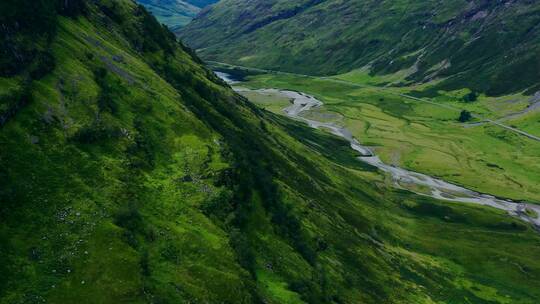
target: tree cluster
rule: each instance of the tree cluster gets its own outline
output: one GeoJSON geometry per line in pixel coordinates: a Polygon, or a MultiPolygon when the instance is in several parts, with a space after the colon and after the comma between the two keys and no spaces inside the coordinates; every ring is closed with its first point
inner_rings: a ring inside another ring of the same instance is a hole
{"type": "Polygon", "coordinates": [[[55,63],[49,47],[50,43],[56,34],[57,24],[57,18],[59,14],[64,16],[75,17],[86,12],[86,0],[39,0],[27,2],[23,2],[16,0],[1,0],[0,5],[0,48],[0,76],[8,77],[24,73],[31,79],[39,79],[51,71],[54,67],[55,63]]]}

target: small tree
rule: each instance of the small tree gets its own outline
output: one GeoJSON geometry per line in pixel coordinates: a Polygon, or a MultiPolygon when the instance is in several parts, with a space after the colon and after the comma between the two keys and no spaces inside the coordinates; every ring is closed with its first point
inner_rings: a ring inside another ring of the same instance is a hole
{"type": "Polygon", "coordinates": [[[472,115],[469,111],[465,110],[463,110],[460,114],[460,116],[458,120],[463,123],[471,120],[472,119],[472,115]]]}
{"type": "Polygon", "coordinates": [[[467,94],[462,98],[464,102],[475,102],[478,98],[478,94],[475,92],[471,92],[467,94]]]}

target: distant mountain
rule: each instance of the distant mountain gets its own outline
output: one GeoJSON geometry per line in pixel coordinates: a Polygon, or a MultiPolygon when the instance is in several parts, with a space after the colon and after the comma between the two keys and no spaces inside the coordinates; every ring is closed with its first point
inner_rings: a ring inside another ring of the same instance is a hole
{"type": "Polygon", "coordinates": [[[168,26],[171,30],[175,31],[188,23],[199,13],[202,8],[215,3],[220,0],[184,0],[186,1],[178,0],[136,0],[141,4],[145,6],[160,22],[168,26]]]}
{"type": "Polygon", "coordinates": [[[438,88],[446,89],[466,87],[496,95],[525,90],[530,94],[540,89],[540,2],[528,0],[508,0],[502,1],[480,0],[471,1],[457,0],[448,1],[430,0],[419,1],[409,0],[392,1],[366,0],[301,0],[297,1],[275,0],[225,0],[201,14],[187,27],[180,32],[181,37],[192,47],[200,50],[200,55],[207,59],[257,67],[323,75],[341,73],[365,66],[371,67],[371,73],[384,74],[406,70],[408,82],[423,82],[435,79],[443,79],[438,88]]]}

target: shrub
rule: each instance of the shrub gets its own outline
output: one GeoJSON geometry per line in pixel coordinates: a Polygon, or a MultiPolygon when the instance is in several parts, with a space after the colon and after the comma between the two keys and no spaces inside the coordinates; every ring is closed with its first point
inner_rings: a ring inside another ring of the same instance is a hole
{"type": "Polygon", "coordinates": [[[10,119],[17,114],[20,109],[21,109],[27,104],[32,101],[32,96],[30,86],[26,83],[22,88],[11,93],[6,95],[0,96],[0,128],[10,119]]]}
{"type": "Polygon", "coordinates": [[[230,234],[230,242],[231,246],[235,251],[237,255],[238,263],[251,274],[254,279],[256,276],[257,263],[256,262],[256,256],[253,248],[249,240],[245,234],[235,229],[230,234]]]}
{"type": "Polygon", "coordinates": [[[98,68],[94,73],[94,79],[96,83],[100,89],[100,93],[98,97],[98,107],[101,112],[106,111],[114,115],[118,112],[118,105],[115,100],[121,99],[126,93],[126,90],[118,79],[109,76],[108,71],[104,68],[98,68]]]}
{"type": "Polygon", "coordinates": [[[126,151],[129,157],[130,164],[131,168],[146,169],[152,168],[155,164],[155,159],[154,150],[156,146],[153,142],[154,142],[148,131],[144,126],[143,121],[137,117],[134,122],[134,126],[136,131],[133,142],[127,149],[126,151]]]}
{"type": "Polygon", "coordinates": [[[226,190],[221,190],[219,194],[213,197],[202,204],[201,207],[202,212],[207,216],[213,216],[217,219],[226,219],[227,215],[234,211],[233,195],[232,191],[226,190]]]}
{"type": "Polygon", "coordinates": [[[112,20],[117,23],[123,23],[125,18],[123,14],[122,16],[122,11],[116,1],[111,1],[110,4],[101,2],[98,5],[99,9],[108,17],[112,20]]]}
{"type": "Polygon", "coordinates": [[[87,13],[87,5],[85,0],[58,0],[57,9],[59,13],[65,16],[71,17],[75,17],[87,13]]]}
{"type": "Polygon", "coordinates": [[[465,110],[464,110],[460,113],[460,117],[457,119],[462,123],[470,121],[472,119],[472,115],[469,111],[465,110]]]}
{"type": "Polygon", "coordinates": [[[88,126],[84,127],[79,130],[72,136],[71,140],[78,143],[83,144],[90,144],[98,142],[104,140],[117,138],[123,135],[120,129],[114,127],[108,126],[98,122],[94,122],[94,123],[88,126]]]}
{"type": "Polygon", "coordinates": [[[35,59],[30,66],[29,73],[31,79],[38,80],[42,78],[54,70],[56,63],[55,57],[52,55],[50,51],[45,51],[43,52],[39,52],[35,59]]]}
{"type": "Polygon", "coordinates": [[[144,222],[141,216],[134,203],[129,203],[128,206],[124,207],[118,211],[114,217],[114,221],[115,225],[125,229],[124,234],[125,240],[131,247],[136,248],[138,245],[137,236],[136,238],[137,233],[144,233],[144,222]]]}
{"type": "Polygon", "coordinates": [[[150,261],[149,256],[148,250],[145,250],[142,254],[140,260],[140,264],[142,275],[148,277],[151,275],[150,264],[149,259],[150,261]]]}
{"type": "Polygon", "coordinates": [[[462,100],[465,102],[473,102],[477,101],[478,97],[478,94],[475,92],[471,92],[463,96],[462,100]]]}

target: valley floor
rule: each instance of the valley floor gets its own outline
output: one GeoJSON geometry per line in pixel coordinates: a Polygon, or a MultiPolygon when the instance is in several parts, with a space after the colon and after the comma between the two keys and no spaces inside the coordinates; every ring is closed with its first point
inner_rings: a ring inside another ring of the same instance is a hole
{"type": "MultiPolygon", "coordinates": [[[[540,202],[540,142],[535,139],[540,136],[538,99],[518,95],[495,98],[481,96],[478,101],[466,103],[459,99],[468,91],[440,92],[438,97],[416,99],[409,94],[417,94],[430,88],[426,85],[415,87],[390,87],[382,85],[398,80],[388,77],[372,77],[361,71],[333,77],[317,77],[256,70],[257,74],[246,77],[242,85],[251,88],[274,88],[296,90],[311,94],[323,101],[325,106],[310,112],[311,118],[335,123],[350,129],[355,137],[364,145],[372,147],[384,162],[440,178],[485,193],[516,200],[523,200],[535,203],[540,202]],[[460,123],[457,119],[463,109],[473,113],[475,119],[468,123],[460,123]]],[[[287,100],[258,96],[248,93],[248,97],[261,106],[273,112],[283,114],[282,109],[287,100]]]]}
{"type": "MultiPolygon", "coordinates": [[[[350,143],[351,149],[359,153],[357,159],[361,162],[373,166],[386,175],[389,181],[389,186],[399,189],[434,198],[443,201],[468,203],[488,206],[505,211],[511,215],[519,218],[526,222],[530,223],[540,231],[540,205],[521,203],[497,198],[489,195],[478,193],[433,177],[404,169],[394,164],[389,165],[381,161],[370,147],[362,146],[347,128],[331,121],[325,122],[327,117],[321,116],[314,112],[323,107],[324,103],[313,97],[302,92],[273,89],[263,89],[253,90],[240,87],[235,87],[236,91],[252,100],[283,100],[282,111],[288,117],[306,123],[312,128],[324,130],[344,139],[350,143]]],[[[241,85],[241,83],[231,81],[227,74],[218,72],[219,76],[232,84],[241,85]]]]}

